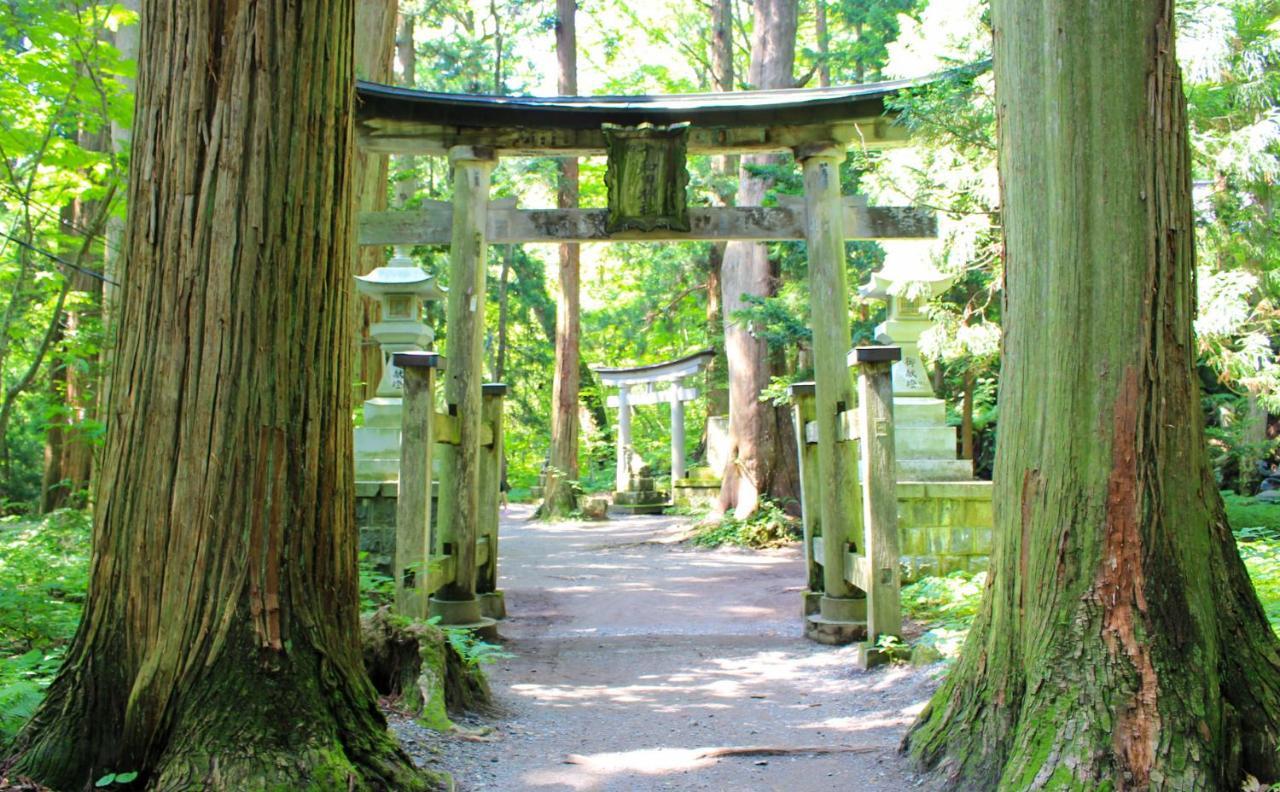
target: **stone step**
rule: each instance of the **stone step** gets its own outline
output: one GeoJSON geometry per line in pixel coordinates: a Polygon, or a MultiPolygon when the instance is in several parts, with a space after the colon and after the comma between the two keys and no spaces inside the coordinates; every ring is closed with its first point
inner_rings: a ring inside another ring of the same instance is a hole
{"type": "Polygon", "coordinates": [[[400,428],[385,426],[364,426],[354,429],[354,452],[356,456],[398,458],[400,453],[400,428]]]}
{"type": "Polygon", "coordinates": [[[653,491],[655,488],[655,479],[651,476],[630,476],[628,490],[638,492],[653,491]]]}
{"type": "Polygon", "coordinates": [[[894,402],[894,416],[895,426],[946,426],[946,406],[943,400],[934,398],[914,397],[895,397],[894,402]]]}
{"type": "Polygon", "coordinates": [[[955,427],[939,426],[928,427],[920,426],[906,426],[894,425],[895,452],[898,459],[925,460],[929,459],[952,460],[956,457],[956,448],[957,432],[955,427]]]}
{"type": "Polygon", "coordinates": [[[969,460],[953,459],[899,459],[897,461],[897,478],[898,482],[929,481],[967,481],[972,479],[972,465],[969,460]]]}
{"type": "Polygon", "coordinates": [[[399,428],[402,420],[402,402],[401,398],[381,397],[365,400],[363,410],[363,421],[365,426],[375,426],[399,428]]]}
{"type": "Polygon", "coordinates": [[[355,480],[360,481],[394,481],[399,479],[399,455],[395,457],[358,457],[355,461],[355,480]]]}

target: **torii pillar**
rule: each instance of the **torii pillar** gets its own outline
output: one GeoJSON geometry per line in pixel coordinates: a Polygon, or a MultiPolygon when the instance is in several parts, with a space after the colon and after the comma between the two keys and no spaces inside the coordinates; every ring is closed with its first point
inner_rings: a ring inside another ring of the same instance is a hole
{"type": "Polygon", "coordinates": [[[827,146],[795,150],[795,156],[803,168],[806,238],[808,258],[815,389],[814,416],[818,432],[817,474],[822,482],[816,517],[822,537],[822,567],[823,589],[818,611],[806,620],[806,636],[823,643],[846,644],[863,638],[866,628],[866,598],[845,577],[846,558],[852,544],[862,543],[862,504],[855,443],[839,439],[839,414],[855,406],[854,387],[845,357],[850,344],[849,301],[845,270],[844,232],[838,167],[845,157],[844,146],[833,143],[827,146]]]}
{"type": "Polygon", "coordinates": [[[455,565],[455,577],[429,600],[429,614],[440,616],[442,624],[488,628],[494,623],[482,616],[481,605],[476,595],[476,556],[482,521],[480,510],[482,405],[482,365],[485,293],[485,272],[490,182],[496,159],[491,149],[463,146],[450,149],[450,160],[455,171],[450,256],[450,276],[446,310],[448,363],[444,388],[447,413],[458,423],[458,442],[452,453],[443,456],[439,493],[439,523],[442,537],[452,544],[451,551],[455,565]]]}

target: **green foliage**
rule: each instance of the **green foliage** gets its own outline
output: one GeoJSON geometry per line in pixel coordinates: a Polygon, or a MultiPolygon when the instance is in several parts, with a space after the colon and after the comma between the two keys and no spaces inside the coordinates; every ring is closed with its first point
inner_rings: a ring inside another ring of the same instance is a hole
{"type": "MultiPolygon", "coordinates": [[[[514,655],[506,651],[500,646],[485,641],[473,631],[465,628],[443,627],[442,630],[450,644],[469,667],[476,668],[496,662],[502,659],[514,657],[514,655]]],[[[438,623],[438,618],[434,618],[429,622],[433,624],[438,623]]]]}
{"type": "Polygon", "coordinates": [[[1229,492],[1222,492],[1227,517],[1235,535],[1238,549],[1248,571],[1255,589],[1274,630],[1280,635],[1280,504],[1265,503],[1229,492]]]}
{"type": "Polygon", "coordinates": [[[1228,522],[1239,536],[1246,531],[1249,538],[1264,538],[1269,535],[1280,539],[1280,504],[1262,502],[1250,497],[1245,497],[1225,490],[1222,494],[1228,522]]]}
{"type": "Polygon", "coordinates": [[[1239,552],[1251,578],[1255,589],[1274,631],[1280,636],[1280,534],[1272,533],[1265,538],[1252,538],[1249,533],[1242,532],[1237,534],[1239,552]]]}
{"type": "Polygon", "coordinates": [[[76,629],[86,592],[91,520],[86,512],[60,511],[39,520],[22,520],[11,518],[0,521],[0,651],[10,652],[55,646],[68,641],[76,629]]]}
{"type": "Polygon", "coordinates": [[[831,32],[828,60],[832,75],[833,84],[849,84],[880,80],[889,57],[889,47],[901,33],[901,16],[915,17],[920,9],[926,5],[926,0],[877,0],[871,3],[864,0],[819,0],[828,3],[828,28],[831,32]]]}
{"type": "Polygon", "coordinates": [[[136,780],[139,774],[135,771],[126,771],[128,772],[109,773],[97,779],[94,786],[98,788],[103,788],[118,785],[126,785],[136,780]]]}
{"type": "Polygon", "coordinates": [[[22,727],[34,714],[61,663],[65,649],[61,647],[51,650],[32,649],[20,655],[6,656],[0,655],[0,753],[4,753],[6,749],[22,727]]]}
{"type": "Polygon", "coordinates": [[[105,340],[94,295],[101,291],[101,257],[110,251],[99,240],[108,217],[121,217],[123,208],[116,198],[124,170],[124,158],[111,149],[109,125],[128,126],[133,100],[124,83],[134,70],[107,41],[111,30],[134,22],[135,15],[112,3],[77,0],[11,0],[0,5],[0,102],[6,121],[0,125],[0,243],[0,449],[0,500],[6,511],[29,510],[40,493],[43,438],[48,425],[57,425],[80,441],[90,442],[102,432],[92,415],[93,394],[81,393],[74,404],[51,371],[74,371],[82,383],[92,382],[105,340]],[[63,320],[70,311],[78,315],[75,324],[63,320]]]}
{"type": "Polygon", "coordinates": [[[924,631],[915,643],[936,649],[944,658],[953,659],[958,656],[964,638],[979,608],[987,577],[985,572],[971,576],[961,572],[956,572],[944,577],[926,577],[902,588],[901,593],[903,610],[906,617],[922,623],[924,631]]]}
{"type": "Polygon", "coordinates": [[[377,567],[367,552],[361,551],[359,555],[359,586],[361,610],[362,614],[369,614],[385,606],[390,606],[394,601],[395,579],[377,567]]]}
{"type": "Polygon", "coordinates": [[[86,512],[60,510],[40,520],[0,519],[0,753],[34,711],[53,677],[78,624],[86,592],[90,546],[91,520],[86,512]]]}
{"type": "Polygon", "coordinates": [[[801,536],[801,526],[797,519],[787,514],[779,504],[771,501],[764,501],[759,509],[745,520],[739,520],[731,514],[726,514],[717,521],[711,521],[700,524],[690,538],[694,544],[705,547],[718,547],[724,545],[754,548],[779,547],[798,540],[801,536]]]}
{"type": "Polygon", "coordinates": [[[545,24],[546,18],[538,16],[539,5],[518,0],[501,0],[479,7],[472,3],[408,0],[401,4],[400,13],[414,16],[417,56],[416,85],[429,90],[498,95],[525,92],[535,75],[529,59],[519,48],[520,41],[545,24]]]}
{"type": "Polygon", "coordinates": [[[986,577],[985,572],[972,575],[961,572],[955,572],[943,577],[935,576],[925,577],[901,589],[902,603],[905,614],[910,618],[931,625],[942,625],[954,627],[966,627],[976,615],[986,577]]]}

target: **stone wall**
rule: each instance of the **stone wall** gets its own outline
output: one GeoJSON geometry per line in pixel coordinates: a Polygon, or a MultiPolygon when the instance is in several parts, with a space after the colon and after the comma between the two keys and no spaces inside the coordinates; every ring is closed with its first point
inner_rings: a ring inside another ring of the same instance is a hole
{"type": "Polygon", "coordinates": [[[992,484],[987,481],[960,482],[899,482],[898,487],[898,518],[904,582],[931,575],[945,575],[955,571],[974,573],[987,569],[992,546],[992,484]]]}

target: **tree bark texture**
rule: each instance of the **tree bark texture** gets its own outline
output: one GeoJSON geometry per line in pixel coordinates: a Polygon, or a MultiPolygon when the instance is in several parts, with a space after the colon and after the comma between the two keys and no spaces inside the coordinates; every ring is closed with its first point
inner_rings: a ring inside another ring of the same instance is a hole
{"type": "MultiPolygon", "coordinates": [[[[728,467],[723,471],[719,507],[723,512],[732,509],[740,519],[757,510],[762,496],[793,497],[796,493],[795,459],[786,459],[781,438],[790,431],[790,412],[759,401],[759,394],[768,386],[771,374],[767,344],[751,334],[749,327],[733,319],[733,313],[747,306],[746,296],[767,297],[776,291],[765,244],[732,241],[726,245],[721,271],[722,305],[729,386],[730,450],[728,467]],[[794,475],[776,475],[789,467],[794,475]]],[[[792,88],[797,20],[797,0],[760,0],[756,3],[749,81],[752,89],[792,88]]],[[[772,181],[751,171],[752,166],[777,165],[782,159],[773,155],[751,155],[742,157],[736,206],[760,206],[772,181]]]]}
{"type": "Polygon", "coordinates": [[[1275,780],[1280,719],[1280,651],[1238,555],[1208,463],[1195,376],[1193,235],[1185,102],[1174,53],[1173,0],[1078,4],[1069,0],[998,0],[993,9],[1006,263],[1006,325],[995,480],[996,544],[985,600],[958,663],[905,740],[903,747],[953,789],[1238,790],[1245,772],[1275,780]]]}
{"type": "MultiPolygon", "coordinates": [[[[102,313],[102,327],[104,342],[99,358],[103,373],[99,395],[99,414],[104,416],[110,413],[108,400],[111,389],[117,307],[119,296],[119,285],[127,275],[123,267],[124,220],[113,215],[106,221],[104,243],[103,270],[108,280],[103,282],[102,313]]],[[[138,23],[120,26],[109,35],[122,60],[136,62],[139,34],[138,23]]],[[[108,127],[112,152],[118,157],[130,149],[131,129],[113,119],[108,127]]],[[[119,8],[135,12],[139,11],[139,0],[119,0],[119,8]]],[[[133,89],[134,79],[122,77],[121,82],[133,89]]]]}
{"type": "Polygon", "coordinates": [[[429,786],[388,734],[360,656],[351,455],[352,186],[353,0],[307,3],[175,3],[147,0],[143,5],[126,249],[130,272],[122,297],[109,429],[97,494],[90,592],[79,631],[40,710],[19,739],[17,771],[59,789],[83,789],[107,771],[137,770],[146,789],[423,789],[429,786]]]}
{"type": "MultiPolygon", "coordinates": [[[[392,66],[396,51],[397,0],[356,0],[355,67],[357,78],[386,83],[391,82],[392,66]]],[[[381,378],[384,362],[380,345],[370,334],[370,327],[381,319],[380,307],[377,300],[365,297],[357,301],[358,333],[355,337],[357,352],[355,380],[358,384],[355,396],[359,402],[374,396],[381,378]]],[[[388,204],[388,156],[363,152],[357,148],[353,159],[353,212],[386,210],[388,204]]],[[[385,263],[386,256],[384,248],[372,246],[360,246],[352,238],[355,274],[364,275],[385,263]]]]}
{"type": "MultiPolygon", "coordinates": [[[[580,248],[576,243],[560,244],[558,273],[560,298],[557,304],[555,350],[555,373],[552,390],[551,445],[544,498],[538,514],[546,518],[565,517],[577,508],[574,487],[566,483],[578,479],[580,319],[580,248]]],[[[558,90],[561,95],[575,95],[577,91],[576,48],[576,0],[557,0],[556,46],[559,72],[558,90]]],[[[578,199],[578,162],[576,158],[565,158],[560,161],[561,170],[558,188],[558,208],[576,208],[578,199]]]]}

